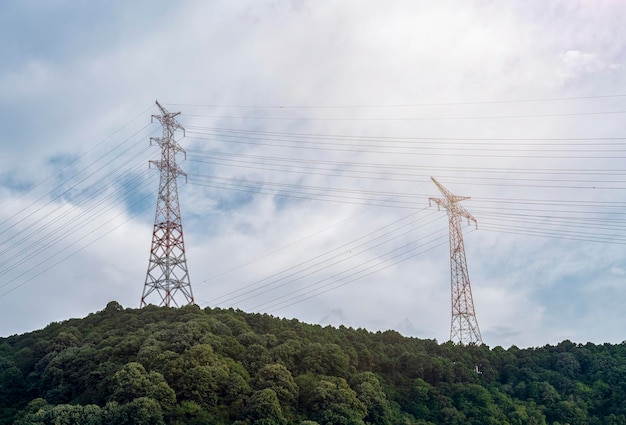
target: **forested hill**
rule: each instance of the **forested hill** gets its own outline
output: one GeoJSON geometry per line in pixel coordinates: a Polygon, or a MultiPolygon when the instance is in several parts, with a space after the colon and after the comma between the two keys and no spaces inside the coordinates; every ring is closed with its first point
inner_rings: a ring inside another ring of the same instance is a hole
{"type": "Polygon", "coordinates": [[[556,346],[527,349],[439,344],[435,341],[404,337],[393,331],[371,333],[362,329],[324,327],[257,314],[192,306],[176,309],[150,307],[140,310],[123,308],[113,301],[102,311],[83,318],[52,324],[36,332],[0,339],[0,423],[33,424],[265,424],[558,424],[626,424],[626,345],[576,345],[566,340],[556,346]]]}

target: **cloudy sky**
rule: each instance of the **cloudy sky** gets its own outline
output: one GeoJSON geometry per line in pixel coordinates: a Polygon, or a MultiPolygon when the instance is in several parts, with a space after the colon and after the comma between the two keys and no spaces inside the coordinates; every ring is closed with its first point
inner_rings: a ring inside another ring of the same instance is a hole
{"type": "Polygon", "coordinates": [[[540,346],[565,340],[619,343],[626,339],[626,232],[624,216],[626,209],[626,37],[623,30],[626,8],[623,1],[330,1],[50,1],[3,1],[0,17],[0,123],[2,127],[0,165],[0,336],[40,329],[50,322],[85,316],[116,300],[126,307],[138,308],[146,276],[159,174],[147,161],[159,158],[159,149],[149,139],[161,135],[155,99],[175,113],[186,131],[176,134],[187,155],[178,158],[189,179],[178,180],[189,271],[196,302],[203,307],[231,307],[315,323],[400,331],[405,335],[446,341],[450,334],[450,262],[447,215],[427,200],[441,195],[429,177],[433,176],[456,195],[472,196],[462,204],[477,220],[478,226],[464,224],[464,240],[478,324],[488,346],[540,346]]]}

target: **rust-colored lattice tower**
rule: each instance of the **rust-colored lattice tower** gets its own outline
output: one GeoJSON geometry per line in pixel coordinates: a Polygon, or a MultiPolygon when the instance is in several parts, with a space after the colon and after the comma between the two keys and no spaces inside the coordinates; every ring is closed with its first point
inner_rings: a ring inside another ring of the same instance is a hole
{"type": "Polygon", "coordinates": [[[454,342],[465,344],[482,344],[482,338],[476,318],[464,246],[461,224],[461,216],[477,224],[476,219],[458,203],[471,197],[454,195],[431,176],[432,180],[441,192],[445,198],[428,198],[433,202],[446,209],[449,217],[449,231],[451,274],[451,296],[452,312],[450,340],[454,342]]]}
{"type": "Polygon", "coordinates": [[[176,130],[185,130],[176,119],[180,112],[170,113],[157,101],[156,103],[161,113],[152,117],[160,122],[163,128],[162,137],[150,139],[155,142],[161,147],[161,160],[149,161],[160,170],[160,180],[148,269],[140,305],[141,308],[151,303],[149,299],[155,299],[152,303],[161,306],[176,307],[194,303],[193,295],[187,266],[180,209],[177,184],[177,177],[181,175],[186,176],[185,172],[180,168],[176,161],[176,153],[185,152],[173,137],[176,130]]]}

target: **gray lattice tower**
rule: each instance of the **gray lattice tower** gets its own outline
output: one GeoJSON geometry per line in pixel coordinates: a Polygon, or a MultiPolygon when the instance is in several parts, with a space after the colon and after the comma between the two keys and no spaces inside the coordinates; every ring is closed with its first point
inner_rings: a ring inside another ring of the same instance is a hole
{"type": "Polygon", "coordinates": [[[159,306],[178,307],[182,305],[193,304],[194,300],[187,266],[177,184],[177,177],[181,175],[187,177],[185,173],[176,162],[176,153],[185,151],[176,141],[174,137],[175,130],[184,130],[175,117],[181,113],[170,113],[157,101],[161,114],[151,116],[160,122],[163,128],[162,137],[150,139],[159,145],[161,149],[161,160],[149,161],[160,170],[160,180],[148,269],[140,306],[141,308],[149,304],[149,298],[157,299],[159,306]]]}
{"type": "Polygon", "coordinates": [[[458,203],[461,201],[470,199],[470,197],[454,195],[431,176],[432,180],[443,194],[445,198],[428,198],[434,202],[446,209],[449,217],[449,231],[451,274],[451,296],[452,312],[450,341],[466,344],[482,344],[482,338],[476,318],[465,252],[461,224],[461,216],[477,224],[475,218],[458,203]]]}

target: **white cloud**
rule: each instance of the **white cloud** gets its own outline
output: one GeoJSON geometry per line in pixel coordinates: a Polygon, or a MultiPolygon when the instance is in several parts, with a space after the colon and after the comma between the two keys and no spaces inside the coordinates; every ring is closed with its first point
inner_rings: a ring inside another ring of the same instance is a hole
{"type": "MultiPolygon", "coordinates": [[[[141,203],[143,213],[45,274],[0,299],[9,319],[0,333],[15,332],[100,309],[113,297],[130,308],[138,305],[147,262],[157,170],[142,176],[136,190],[116,179],[118,166],[136,176],[147,169],[147,160],[158,158],[158,149],[145,150],[150,136],[160,135],[156,124],[140,131],[155,110],[146,110],[156,98],[178,110],[185,125],[293,134],[289,137],[248,133],[234,136],[189,134],[180,142],[189,150],[224,154],[208,163],[189,160],[181,164],[189,174],[215,177],[261,181],[265,190],[284,191],[289,184],[323,188],[313,198],[335,195],[334,202],[255,195],[249,192],[180,184],[190,275],[197,300],[213,303],[216,298],[243,309],[261,305],[273,314],[381,330],[396,327],[407,334],[445,340],[449,334],[449,262],[446,213],[432,208],[418,213],[412,226],[382,229],[408,215],[411,210],[358,205],[373,192],[414,196],[416,210],[427,207],[427,197],[440,195],[428,179],[432,174],[456,193],[473,197],[463,205],[479,220],[477,232],[466,228],[466,248],[479,324],[488,345],[541,345],[559,338],[617,340],[621,325],[606,318],[607,332],[596,332],[599,305],[616,312],[614,301],[597,290],[603,282],[619,293],[621,246],[576,240],[610,233],[621,239],[621,223],[580,206],[622,201],[621,191],[600,189],[609,179],[544,171],[621,168],[620,152],[606,152],[605,158],[588,158],[598,152],[572,143],[569,154],[583,148],[593,152],[568,159],[556,141],[541,145],[508,139],[600,137],[621,137],[621,115],[564,117],[557,114],[623,109],[621,98],[550,102],[488,103],[492,100],[567,98],[620,93],[624,85],[622,24],[625,12],[619,4],[574,2],[434,3],[364,1],[357,7],[335,2],[223,2],[160,3],[145,9],[130,5],[80,7],[72,23],[54,19],[64,29],[47,38],[45,30],[24,32],[0,76],[1,119],[7,138],[0,161],[4,218],[21,211],[28,201],[11,201],[26,184],[39,182],[60,166],[50,158],[78,161],[27,198],[51,200],[33,219],[55,214],[61,207],[104,214],[84,229],[94,229],[107,219],[129,220],[129,202],[142,194],[154,195],[141,203]],[[90,171],[103,168],[63,197],[65,204],[46,192],[86,166],[90,171]],[[292,133],[386,137],[385,142],[297,137],[292,133]],[[418,255],[395,265],[394,252],[423,242],[418,255]],[[270,282],[266,293],[236,298],[225,294],[270,282]],[[305,293],[316,296],[294,304],[279,296],[305,293]],[[116,193],[126,193],[126,202],[111,206],[116,193]],[[105,159],[101,155],[120,142],[123,147],[105,159]],[[232,108],[236,105],[253,106],[272,105],[286,108],[232,108]],[[387,107],[335,108],[342,105],[387,107]],[[293,277],[277,282],[292,268],[293,277]],[[286,301],[271,309],[270,300],[286,301]],[[400,141],[391,136],[414,137],[400,141]],[[303,270],[318,261],[318,268],[303,270]],[[402,143],[411,149],[391,147],[402,143]]],[[[33,19],[28,28],[47,23],[25,5],[11,14],[33,19]]],[[[55,242],[61,245],[81,234],[67,232],[55,242]]]]}
{"type": "Polygon", "coordinates": [[[626,275],[626,271],[621,267],[620,267],[615,266],[610,269],[611,273],[617,276],[622,276],[626,275]]]}
{"type": "Polygon", "coordinates": [[[623,69],[623,63],[608,63],[593,53],[582,52],[578,50],[569,50],[560,55],[561,65],[559,72],[561,76],[564,80],[569,80],[577,78],[584,78],[585,74],[594,74],[606,71],[617,72],[623,69]]]}

